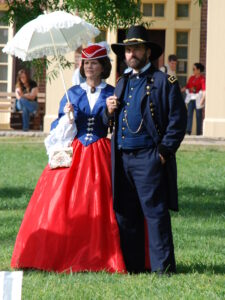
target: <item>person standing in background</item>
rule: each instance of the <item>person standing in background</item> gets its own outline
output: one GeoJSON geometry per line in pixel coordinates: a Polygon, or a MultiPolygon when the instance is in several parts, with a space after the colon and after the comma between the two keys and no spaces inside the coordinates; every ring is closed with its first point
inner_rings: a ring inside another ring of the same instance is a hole
{"type": "Polygon", "coordinates": [[[187,94],[185,101],[188,105],[188,113],[187,128],[186,133],[190,135],[192,131],[193,115],[195,109],[196,111],[196,118],[197,130],[196,134],[201,136],[202,132],[202,124],[203,118],[202,114],[203,112],[203,108],[205,104],[205,77],[200,73],[204,72],[204,66],[200,63],[195,63],[193,66],[193,74],[189,79],[186,86],[183,90],[187,89],[186,90],[186,94],[187,94]]]}
{"type": "Polygon", "coordinates": [[[177,60],[177,56],[173,54],[172,54],[168,56],[168,64],[165,65],[160,68],[160,72],[161,71],[167,74],[172,76],[176,76],[176,72],[177,60]]]}
{"type": "Polygon", "coordinates": [[[85,78],[81,75],[80,70],[81,64],[82,66],[81,55],[82,51],[82,47],[79,47],[76,51],[75,57],[77,58],[75,59],[79,61],[77,63],[78,65],[74,70],[72,77],[72,83],[73,87],[75,85],[79,85],[84,82],[85,82],[85,78]]]}
{"type": "Polygon", "coordinates": [[[74,71],[72,78],[72,82],[73,86],[75,85],[79,85],[84,82],[85,82],[85,78],[81,75],[80,70],[80,66],[81,68],[82,60],[81,62],[80,60],[79,65],[74,71]]]}

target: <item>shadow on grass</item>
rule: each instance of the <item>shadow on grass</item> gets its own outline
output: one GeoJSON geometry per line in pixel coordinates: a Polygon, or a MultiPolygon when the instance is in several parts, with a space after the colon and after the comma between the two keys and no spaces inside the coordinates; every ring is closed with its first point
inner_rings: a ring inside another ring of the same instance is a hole
{"type": "Polygon", "coordinates": [[[188,186],[179,188],[179,198],[180,214],[182,215],[183,213],[187,214],[191,216],[208,217],[212,215],[220,215],[224,213],[225,209],[225,189],[223,188],[217,190],[209,189],[201,187],[192,187],[188,186]]]}
{"type": "MultiPolygon", "coordinates": [[[[0,221],[0,245],[2,246],[6,245],[10,245],[14,244],[16,237],[17,234],[23,218],[24,213],[22,212],[20,213],[12,214],[11,212],[10,214],[1,216],[0,221]]],[[[0,253],[1,251],[1,246],[0,248],[0,253]]]]}
{"type": "Polygon", "coordinates": [[[211,265],[207,265],[194,263],[189,265],[183,265],[182,263],[178,263],[180,264],[177,264],[177,274],[188,274],[192,273],[207,274],[207,273],[214,274],[219,274],[224,275],[225,273],[225,264],[211,265]]]}
{"type": "Polygon", "coordinates": [[[17,209],[25,209],[27,206],[28,202],[32,195],[33,191],[34,190],[29,188],[23,187],[3,187],[5,188],[0,188],[0,210],[5,210],[12,209],[10,210],[17,209]]]}

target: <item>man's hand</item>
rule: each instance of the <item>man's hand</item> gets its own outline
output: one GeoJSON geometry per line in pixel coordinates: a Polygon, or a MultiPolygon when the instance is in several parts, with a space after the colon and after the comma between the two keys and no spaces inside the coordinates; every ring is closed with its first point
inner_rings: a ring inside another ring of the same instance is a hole
{"type": "Polygon", "coordinates": [[[108,110],[109,115],[112,115],[114,112],[118,107],[119,103],[117,98],[114,94],[114,96],[111,96],[106,99],[107,110],[108,110]]]}
{"type": "Polygon", "coordinates": [[[166,162],[165,158],[160,154],[159,155],[162,165],[164,165],[166,162]]]}

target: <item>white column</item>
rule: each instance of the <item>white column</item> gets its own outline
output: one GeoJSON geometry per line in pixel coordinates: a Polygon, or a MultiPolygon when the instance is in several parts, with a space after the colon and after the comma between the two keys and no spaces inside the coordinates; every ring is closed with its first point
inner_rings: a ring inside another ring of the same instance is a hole
{"type": "MultiPolygon", "coordinates": [[[[7,68],[8,66],[7,84],[7,92],[15,92],[13,91],[12,90],[13,69],[13,57],[10,55],[8,55],[8,61],[7,68]]],[[[0,129],[6,130],[4,129],[10,129],[10,120],[11,112],[1,112],[0,115],[0,129]]],[[[8,28],[8,41],[12,39],[13,37],[13,25],[11,24],[8,28]]]]}
{"type": "MultiPolygon", "coordinates": [[[[110,76],[107,80],[107,84],[108,83],[112,85],[115,86],[116,82],[116,75],[117,61],[117,57],[111,49],[110,56],[112,66],[112,70],[110,76]]],[[[110,45],[114,43],[117,43],[117,30],[109,30],[108,28],[107,37],[107,43],[110,45]]]]}
{"type": "Polygon", "coordinates": [[[203,135],[210,137],[225,137],[225,77],[224,73],[225,67],[225,38],[224,40],[225,24],[224,12],[225,10],[225,0],[219,0],[215,1],[209,0],[208,3],[207,36],[207,40],[206,79],[206,107],[204,124],[203,129],[203,135]]]}

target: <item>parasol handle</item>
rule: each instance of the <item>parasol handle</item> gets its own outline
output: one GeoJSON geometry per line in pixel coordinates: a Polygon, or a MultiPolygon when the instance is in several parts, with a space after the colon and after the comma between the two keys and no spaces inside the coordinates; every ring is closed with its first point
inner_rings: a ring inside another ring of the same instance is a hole
{"type": "MultiPolygon", "coordinates": [[[[50,35],[52,42],[55,54],[55,55],[57,59],[58,64],[61,78],[62,80],[65,93],[66,97],[68,103],[70,103],[69,97],[67,91],[65,82],[63,74],[62,67],[60,63],[59,57],[56,49],[54,40],[51,30],[49,30],[50,35]]],[[[70,122],[74,121],[74,117],[73,112],[70,111],[68,114],[68,119],[69,117],[70,122]]]]}

